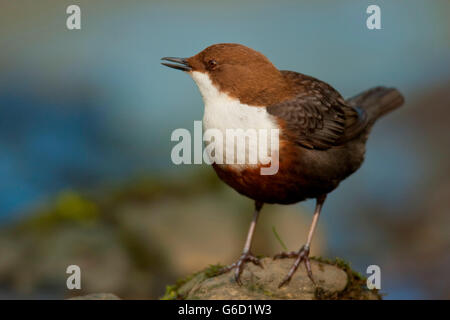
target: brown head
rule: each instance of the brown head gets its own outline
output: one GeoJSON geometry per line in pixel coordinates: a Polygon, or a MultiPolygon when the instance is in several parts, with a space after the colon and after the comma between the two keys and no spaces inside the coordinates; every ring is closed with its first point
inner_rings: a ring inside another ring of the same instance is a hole
{"type": "Polygon", "coordinates": [[[242,103],[255,106],[264,106],[272,104],[289,97],[290,93],[289,87],[279,70],[262,54],[254,50],[243,45],[237,44],[225,43],[223,44],[216,44],[208,47],[199,53],[189,58],[175,58],[167,57],[162,59],[168,61],[175,62],[178,64],[167,63],[163,63],[164,65],[190,73],[199,86],[200,90],[205,98],[205,93],[199,82],[205,79],[211,81],[215,88],[221,92],[228,94],[231,98],[237,98],[242,103]]]}

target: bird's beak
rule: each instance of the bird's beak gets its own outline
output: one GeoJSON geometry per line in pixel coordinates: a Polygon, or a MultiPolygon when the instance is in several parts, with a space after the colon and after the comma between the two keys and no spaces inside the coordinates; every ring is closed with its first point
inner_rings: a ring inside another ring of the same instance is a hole
{"type": "Polygon", "coordinates": [[[164,57],[160,59],[163,60],[177,63],[178,64],[168,63],[161,63],[161,64],[166,66],[172,68],[187,72],[192,71],[192,68],[187,61],[188,60],[184,58],[168,57],[164,57]]]}

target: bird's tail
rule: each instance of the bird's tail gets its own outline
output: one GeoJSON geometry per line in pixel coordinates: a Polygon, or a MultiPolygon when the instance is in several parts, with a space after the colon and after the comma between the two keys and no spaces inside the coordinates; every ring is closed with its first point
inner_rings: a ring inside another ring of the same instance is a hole
{"type": "Polygon", "coordinates": [[[347,100],[353,106],[358,107],[365,111],[366,120],[369,126],[373,124],[377,119],[386,114],[396,109],[401,106],[404,102],[404,97],[397,89],[393,88],[379,87],[375,87],[359,94],[347,100]]]}

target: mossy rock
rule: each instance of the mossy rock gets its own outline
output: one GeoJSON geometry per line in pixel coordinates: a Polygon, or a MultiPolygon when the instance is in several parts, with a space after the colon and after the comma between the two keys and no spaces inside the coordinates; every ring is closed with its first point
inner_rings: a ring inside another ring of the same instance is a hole
{"type": "Polygon", "coordinates": [[[288,259],[274,260],[270,258],[263,258],[261,262],[264,268],[251,264],[247,264],[241,276],[242,287],[235,282],[233,272],[218,274],[220,266],[216,265],[194,274],[182,280],[178,281],[175,285],[167,287],[166,293],[163,299],[184,299],[188,300],[201,299],[211,300],[228,299],[255,299],[259,300],[276,299],[297,299],[305,300],[328,299],[338,299],[377,300],[383,297],[375,290],[367,290],[366,285],[366,279],[352,270],[347,263],[339,259],[332,261],[317,258],[311,259],[311,266],[314,278],[317,285],[316,287],[308,277],[303,263],[292,278],[289,284],[281,288],[277,287],[289,270],[294,260],[288,259]]]}

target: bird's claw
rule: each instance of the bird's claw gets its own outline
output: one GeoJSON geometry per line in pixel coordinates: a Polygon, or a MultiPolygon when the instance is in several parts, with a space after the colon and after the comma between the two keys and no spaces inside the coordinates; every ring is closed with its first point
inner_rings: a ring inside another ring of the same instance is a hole
{"type": "Polygon", "coordinates": [[[244,268],[244,265],[249,262],[253,263],[253,264],[263,268],[263,266],[260,261],[260,259],[259,259],[249,252],[245,253],[243,253],[239,259],[234,263],[226,267],[221,270],[221,273],[225,273],[230,271],[235,268],[235,272],[234,276],[235,280],[238,285],[242,285],[242,283],[240,279],[240,276],[244,268]]]}
{"type": "Polygon", "coordinates": [[[285,285],[288,284],[294,274],[302,261],[303,263],[304,261],[308,276],[315,286],[316,284],[312,276],[311,267],[309,257],[309,247],[304,246],[297,252],[283,252],[274,256],[274,260],[278,259],[289,258],[297,258],[287,274],[277,288],[280,288],[285,285]]]}

